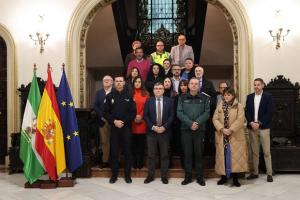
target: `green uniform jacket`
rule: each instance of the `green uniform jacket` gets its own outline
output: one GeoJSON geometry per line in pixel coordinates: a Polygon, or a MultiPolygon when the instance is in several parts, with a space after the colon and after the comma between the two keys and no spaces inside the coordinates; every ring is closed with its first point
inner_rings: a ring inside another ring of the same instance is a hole
{"type": "Polygon", "coordinates": [[[180,120],[182,122],[181,125],[181,129],[184,130],[191,130],[191,127],[193,122],[197,122],[198,123],[200,127],[197,131],[205,131],[205,129],[206,123],[209,118],[210,114],[210,97],[205,94],[202,93],[195,96],[193,96],[189,93],[183,95],[179,97],[178,101],[177,112],[177,116],[180,120]]]}

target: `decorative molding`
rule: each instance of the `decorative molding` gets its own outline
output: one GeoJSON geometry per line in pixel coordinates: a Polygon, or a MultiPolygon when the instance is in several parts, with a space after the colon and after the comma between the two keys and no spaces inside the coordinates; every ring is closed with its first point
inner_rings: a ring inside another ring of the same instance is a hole
{"type": "MultiPolygon", "coordinates": [[[[115,0],[82,0],[74,12],[69,25],[67,37],[66,53],[67,57],[67,73],[70,78],[71,76],[71,88],[74,98],[75,103],[82,108],[86,106],[86,96],[85,92],[86,84],[86,57],[85,45],[87,32],[92,21],[98,11],[111,3],[115,0]]],[[[233,35],[234,55],[234,85],[239,97],[240,102],[244,103],[246,99],[246,95],[251,91],[253,75],[253,60],[252,35],[251,28],[247,14],[241,3],[237,1],[219,0],[205,0],[209,3],[217,7],[223,13],[231,27],[233,35]]]]}
{"type": "Polygon", "coordinates": [[[10,132],[11,133],[18,132],[20,128],[19,111],[19,105],[17,91],[18,78],[18,74],[16,56],[16,48],[14,40],[12,36],[6,27],[0,23],[0,35],[4,40],[6,44],[7,48],[7,124],[7,146],[9,149],[11,142],[10,132]]]}

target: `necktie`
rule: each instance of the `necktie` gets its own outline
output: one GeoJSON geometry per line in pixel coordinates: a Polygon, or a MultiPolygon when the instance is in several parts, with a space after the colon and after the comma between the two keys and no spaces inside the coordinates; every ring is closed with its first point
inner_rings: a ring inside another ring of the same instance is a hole
{"type": "Polygon", "coordinates": [[[161,126],[162,124],[161,109],[161,99],[159,98],[156,100],[158,101],[157,106],[157,126],[161,126]]]}
{"type": "Polygon", "coordinates": [[[202,80],[199,80],[199,95],[201,93],[202,85],[202,80]]]}

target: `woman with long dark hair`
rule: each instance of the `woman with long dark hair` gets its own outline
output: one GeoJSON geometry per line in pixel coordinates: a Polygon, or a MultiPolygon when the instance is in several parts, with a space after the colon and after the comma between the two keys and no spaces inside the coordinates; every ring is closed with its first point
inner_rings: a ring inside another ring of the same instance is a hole
{"type": "Polygon", "coordinates": [[[164,92],[164,96],[166,96],[172,98],[176,96],[176,92],[173,91],[173,84],[171,78],[167,77],[166,76],[163,80],[164,92]]]}
{"type": "Polygon", "coordinates": [[[162,66],[160,64],[156,63],[154,63],[150,68],[145,85],[146,85],[146,87],[151,96],[153,96],[153,88],[155,83],[159,82],[163,83],[164,74],[164,70],[162,66]]]}
{"type": "Polygon", "coordinates": [[[125,87],[126,91],[130,94],[131,97],[133,94],[133,82],[134,78],[138,77],[139,75],[140,77],[140,73],[138,68],[136,67],[135,67],[131,68],[131,69],[128,76],[126,78],[126,83],[125,87]]]}
{"type": "Polygon", "coordinates": [[[241,185],[238,180],[238,173],[248,172],[248,165],[247,146],[244,128],[245,116],[244,107],[237,101],[234,89],[226,87],[223,94],[224,100],[221,104],[217,106],[213,118],[213,122],[216,129],[215,136],[216,155],[215,170],[217,174],[221,175],[221,179],[216,183],[219,185],[225,184],[230,176],[233,178],[233,186],[240,187],[241,185]]]}
{"type": "Polygon", "coordinates": [[[138,76],[133,79],[133,98],[136,104],[136,109],[137,111],[136,116],[133,122],[132,123],[132,132],[133,136],[132,141],[133,165],[133,168],[138,169],[136,168],[141,169],[143,166],[144,162],[145,146],[147,127],[143,117],[144,113],[143,114],[144,110],[145,103],[146,101],[149,96],[149,94],[145,88],[145,86],[141,77],[139,76],[138,76]]]}

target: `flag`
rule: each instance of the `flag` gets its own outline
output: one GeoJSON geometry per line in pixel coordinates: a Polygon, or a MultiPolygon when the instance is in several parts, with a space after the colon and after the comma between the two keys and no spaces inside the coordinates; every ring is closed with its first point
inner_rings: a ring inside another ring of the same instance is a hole
{"type": "Polygon", "coordinates": [[[81,150],[80,139],[78,131],[78,127],[76,115],[73,100],[66,77],[64,67],[63,69],[62,75],[59,87],[57,93],[57,97],[60,113],[63,131],[66,159],[67,168],[70,172],[74,172],[77,168],[81,166],[83,162],[82,159],[82,154],[81,150]]]}
{"type": "Polygon", "coordinates": [[[20,158],[24,164],[23,169],[25,177],[30,184],[34,183],[36,180],[44,174],[44,169],[42,160],[39,155],[36,151],[35,147],[36,133],[36,118],[38,113],[38,109],[40,104],[41,98],[40,92],[38,86],[35,69],[33,76],[25,109],[23,117],[22,128],[21,132],[20,145],[20,158]]]}
{"type": "Polygon", "coordinates": [[[46,170],[51,180],[57,180],[57,177],[64,171],[66,167],[65,160],[65,155],[64,148],[63,135],[58,107],[54,88],[51,75],[50,66],[48,66],[48,78],[46,83],[38,112],[37,123],[36,144],[36,148],[43,161],[46,170]]]}

